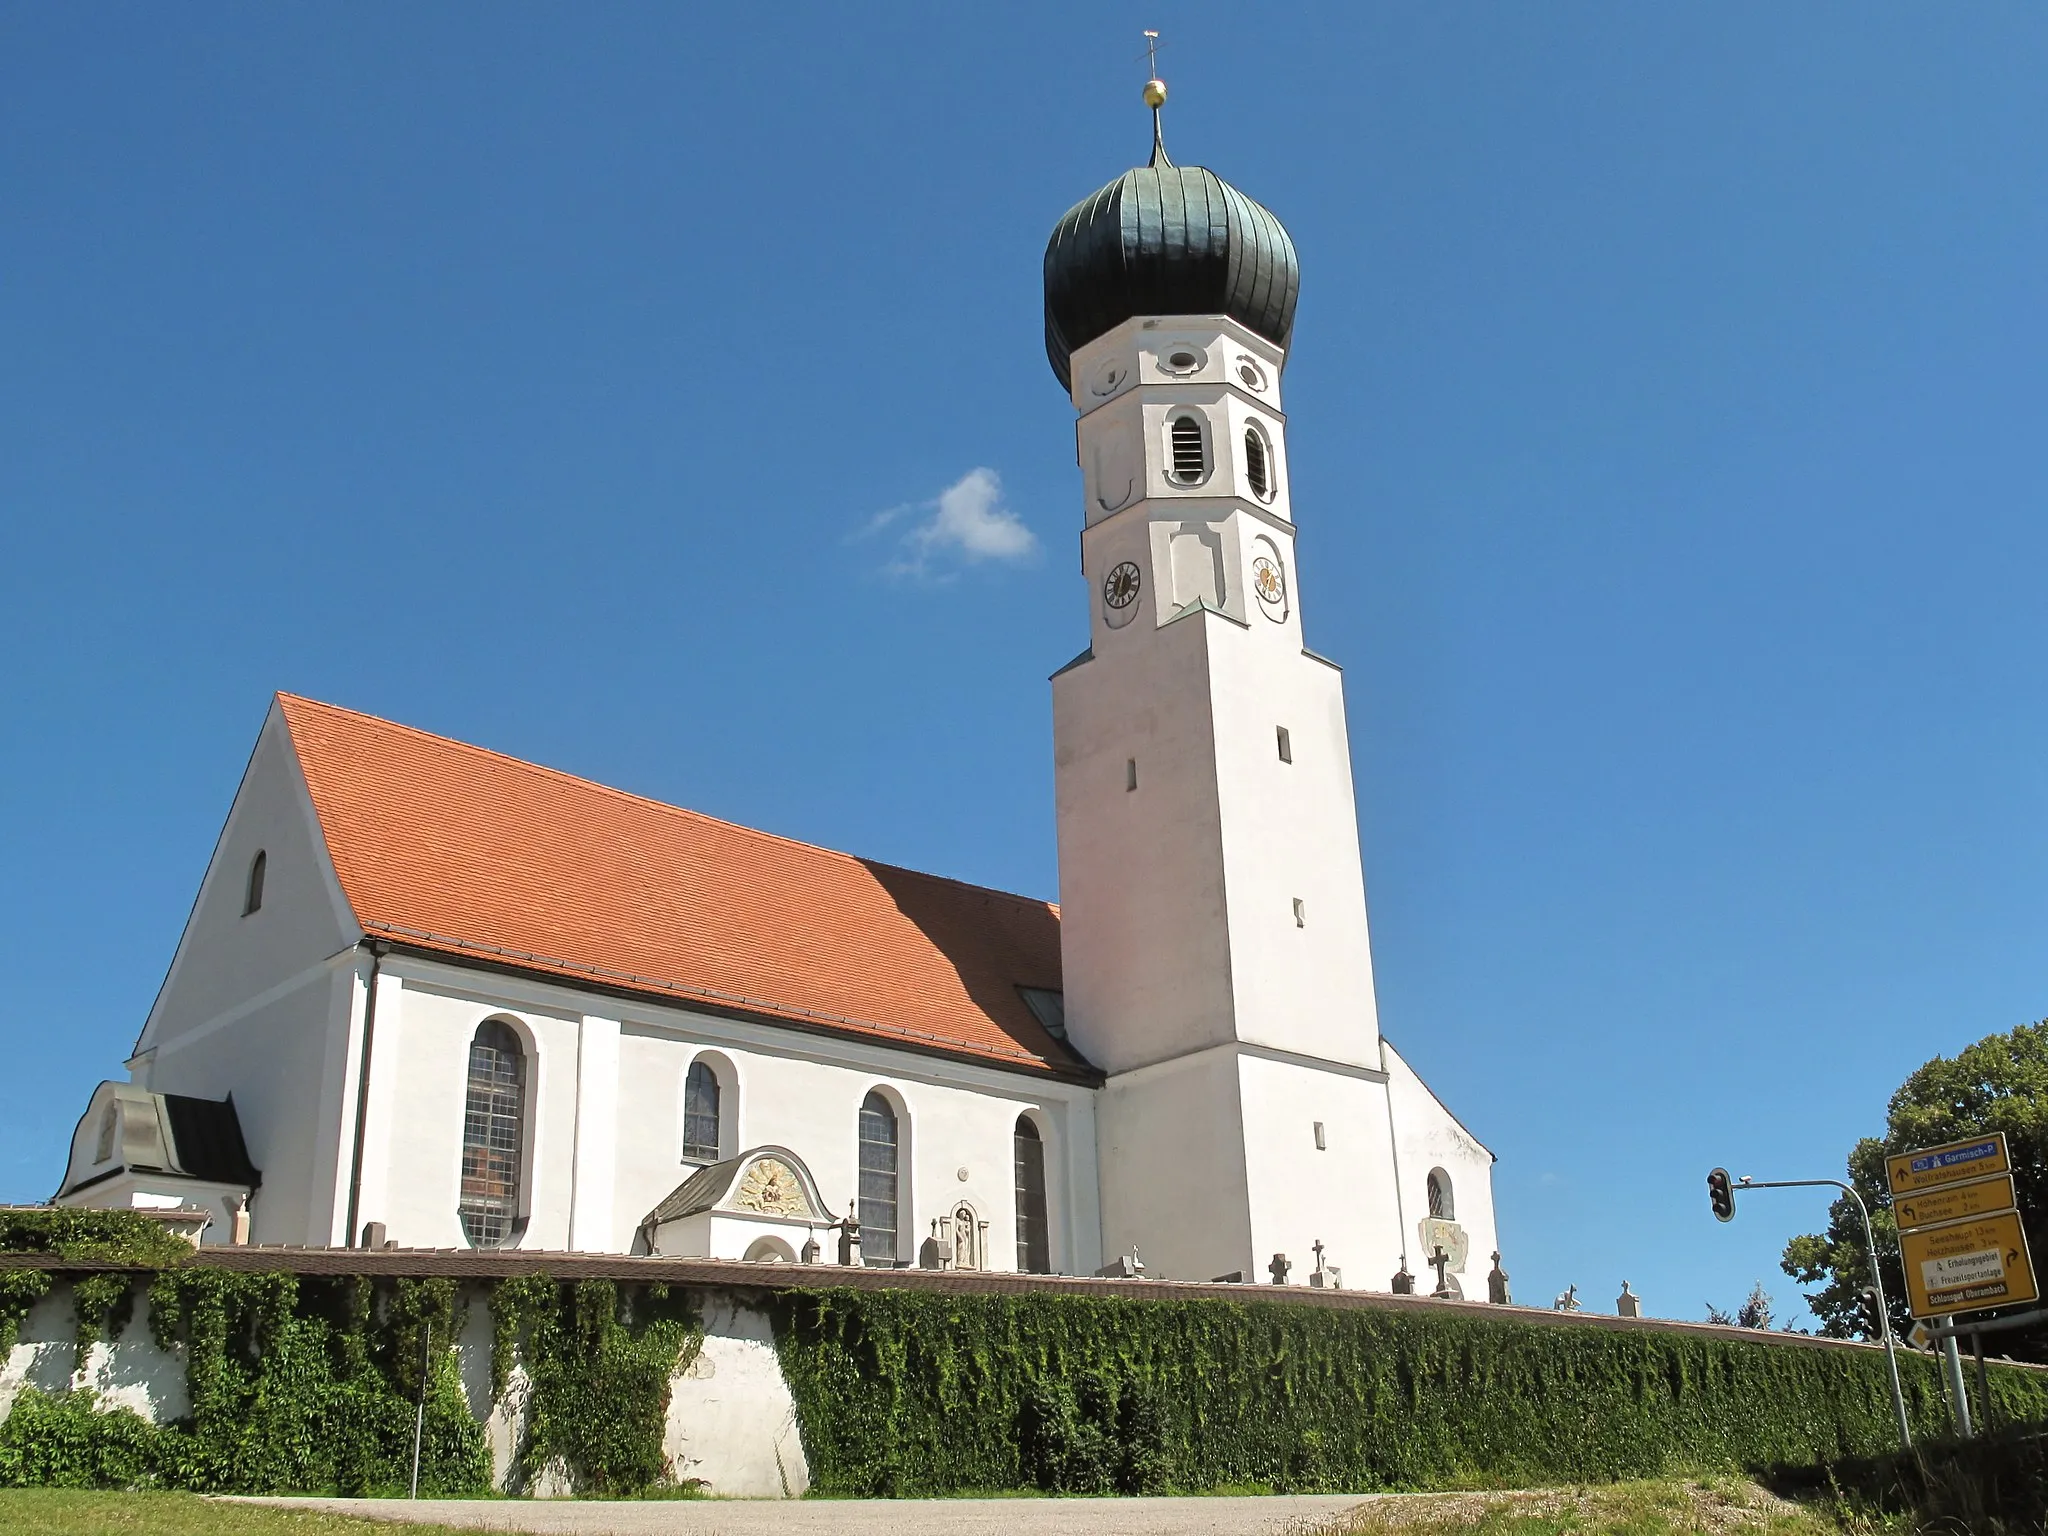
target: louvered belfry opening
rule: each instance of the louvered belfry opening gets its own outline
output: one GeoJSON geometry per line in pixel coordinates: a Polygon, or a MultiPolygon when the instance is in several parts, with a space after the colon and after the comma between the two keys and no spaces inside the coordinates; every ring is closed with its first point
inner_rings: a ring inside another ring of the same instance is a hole
{"type": "Polygon", "coordinates": [[[459,1215],[466,1238],[475,1247],[496,1247],[511,1238],[517,1215],[523,1143],[524,1091],[524,1057],[517,1035],[503,1021],[489,1020],[479,1027],[470,1048],[461,1160],[459,1215]]]}
{"type": "Polygon", "coordinates": [[[1182,484],[1194,484],[1203,480],[1207,469],[1202,430],[1199,422],[1191,416],[1180,416],[1173,421],[1170,432],[1172,478],[1182,484]]]}
{"type": "Polygon", "coordinates": [[[1270,496],[1268,457],[1265,443],[1257,429],[1247,427],[1245,434],[1245,455],[1247,480],[1254,495],[1263,500],[1270,496]]]}

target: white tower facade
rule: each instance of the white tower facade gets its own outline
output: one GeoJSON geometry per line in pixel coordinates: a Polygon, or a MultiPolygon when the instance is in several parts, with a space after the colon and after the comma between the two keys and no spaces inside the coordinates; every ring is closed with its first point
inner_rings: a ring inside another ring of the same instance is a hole
{"type": "Polygon", "coordinates": [[[1268,1278],[1274,1254],[1286,1254],[1304,1281],[1317,1243],[1354,1286],[1386,1287],[1405,1264],[1434,1284],[1414,1240],[1433,1178],[1466,1191],[1458,1217],[1484,1214],[1473,1242],[1491,1245],[1490,1154],[1474,1140],[1438,1153],[1446,1113],[1381,1044],[1340,670],[1305,647],[1281,378],[1293,305],[1248,298],[1238,271],[1269,267],[1269,293],[1293,281],[1291,244],[1272,217],[1204,171],[1171,167],[1162,152],[1063,220],[1047,258],[1049,339],[1076,408],[1085,505],[1081,558],[1091,597],[1089,649],[1053,677],[1064,990],[1069,1038],[1109,1075],[1097,1111],[1104,1253],[1138,1253],[1151,1273],[1177,1279],[1268,1278]],[[1199,288],[1174,264],[1211,235],[1218,313],[1115,313],[1199,288]],[[1117,288],[1091,318],[1115,322],[1062,354],[1065,325],[1102,271],[1117,288]]]}

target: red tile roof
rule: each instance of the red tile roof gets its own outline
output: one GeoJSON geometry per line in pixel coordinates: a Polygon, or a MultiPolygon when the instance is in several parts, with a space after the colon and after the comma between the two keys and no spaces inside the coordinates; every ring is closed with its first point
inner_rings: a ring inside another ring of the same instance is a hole
{"type": "Polygon", "coordinates": [[[340,883],[366,933],[402,945],[692,1005],[770,1017],[877,1043],[943,1052],[1013,1069],[1094,1078],[1093,1069],[1043,1029],[1015,989],[1060,987],[1059,917],[1056,905],[880,864],[763,833],[365,715],[285,694],[278,695],[340,883]]]}

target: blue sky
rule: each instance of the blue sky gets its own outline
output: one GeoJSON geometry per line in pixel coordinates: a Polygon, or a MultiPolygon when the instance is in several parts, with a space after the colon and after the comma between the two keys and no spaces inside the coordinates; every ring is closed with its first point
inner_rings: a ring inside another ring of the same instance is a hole
{"type": "Polygon", "coordinates": [[[1522,1299],[1635,1288],[1663,1316],[1734,1302],[1755,1278],[1789,1301],[1775,1254],[1825,1201],[1755,1194],[1726,1229],[1708,1216],[1702,1174],[1830,1175],[1918,1062],[2048,1013],[2043,595],[2048,385],[2048,12],[2020,6],[1013,7],[1,7],[0,564],[0,915],[9,981],[0,1011],[0,1200],[47,1197],[91,1084],[116,1074],[162,974],[272,688],[306,692],[773,831],[1009,889],[1055,896],[1048,674],[1085,642],[1070,412],[1042,357],[1038,261],[1059,213],[1145,153],[1140,28],[1167,32],[1168,145],[1274,208],[1301,248],[1305,284],[1286,388],[1309,643],[1345,666],[1384,1029],[1497,1154],[1502,1241],[1522,1299]]]}

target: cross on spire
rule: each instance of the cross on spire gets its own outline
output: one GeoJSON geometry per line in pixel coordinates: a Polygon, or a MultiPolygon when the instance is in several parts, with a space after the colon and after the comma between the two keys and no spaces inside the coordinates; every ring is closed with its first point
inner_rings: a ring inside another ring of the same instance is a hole
{"type": "Polygon", "coordinates": [[[1157,71],[1157,52],[1159,45],[1158,30],[1146,29],[1143,34],[1146,40],[1149,76],[1143,91],[1143,100],[1152,110],[1154,121],[1154,144],[1151,165],[1172,165],[1164,149],[1160,109],[1167,98],[1167,88],[1157,71]]]}

